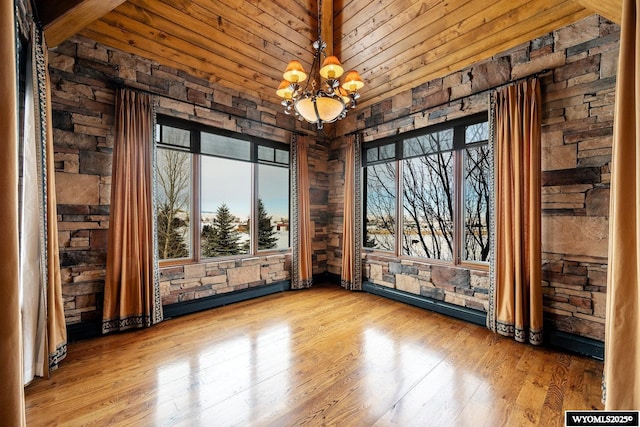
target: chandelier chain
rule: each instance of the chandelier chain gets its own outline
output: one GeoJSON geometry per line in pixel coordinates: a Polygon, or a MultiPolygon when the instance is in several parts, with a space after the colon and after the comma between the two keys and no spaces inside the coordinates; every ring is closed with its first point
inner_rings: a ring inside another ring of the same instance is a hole
{"type": "Polygon", "coordinates": [[[317,5],[318,3],[318,24],[317,39],[320,40],[322,39],[321,27],[322,25],[322,0],[318,0],[317,5]]]}

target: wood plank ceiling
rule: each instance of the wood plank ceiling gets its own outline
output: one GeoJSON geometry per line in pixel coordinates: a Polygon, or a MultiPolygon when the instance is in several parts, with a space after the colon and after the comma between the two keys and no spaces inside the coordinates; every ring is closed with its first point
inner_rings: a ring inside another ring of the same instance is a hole
{"type": "MultiPolygon", "coordinates": [[[[318,25],[317,0],[65,0],[57,2],[36,0],[38,12],[45,25],[45,33],[50,45],[56,45],[76,33],[101,43],[216,82],[226,87],[277,103],[275,92],[289,59],[299,59],[308,71],[312,57],[311,43],[317,38],[318,25]]],[[[480,61],[597,12],[616,22],[620,22],[622,0],[376,0],[334,0],[332,20],[323,15],[323,33],[332,25],[333,50],[347,69],[357,69],[365,81],[359,105],[368,105],[480,61]]]]}

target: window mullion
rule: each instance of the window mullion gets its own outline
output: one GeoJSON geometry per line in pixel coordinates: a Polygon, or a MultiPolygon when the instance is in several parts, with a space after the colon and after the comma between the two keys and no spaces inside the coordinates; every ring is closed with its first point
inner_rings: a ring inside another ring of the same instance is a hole
{"type": "Polygon", "coordinates": [[[462,251],[464,246],[463,241],[463,229],[464,215],[463,211],[464,207],[464,179],[463,174],[464,170],[463,166],[464,162],[464,149],[459,149],[454,151],[454,219],[454,228],[453,251],[454,249],[453,260],[454,264],[460,264],[462,259],[462,251]]]}
{"type": "Polygon", "coordinates": [[[201,154],[192,154],[192,168],[193,172],[192,177],[192,207],[191,218],[192,225],[193,258],[195,262],[199,262],[202,258],[201,249],[201,224],[202,220],[201,215],[201,193],[202,189],[201,182],[201,154]]]}
{"type": "Polygon", "coordinates": [[[250,254],[257,254],[258,250],[258,234],[259,230],[258,203],[259,192],[258,185],[258,163],[253,162],[251,166],[251,203],[250,232],[250,249],[249,247],[250,254]]]}
{"type": "Polygon", "coordinates": [[[404,222],[403,215],[403,201],[404,197],[403,192],[403,160],[396,160],[396,219],[395,230],[396,240],[395,247],[396,251],[395,253],[398,257],[403,255],[403,245],[402,247],[403,239],[404,222]]]}

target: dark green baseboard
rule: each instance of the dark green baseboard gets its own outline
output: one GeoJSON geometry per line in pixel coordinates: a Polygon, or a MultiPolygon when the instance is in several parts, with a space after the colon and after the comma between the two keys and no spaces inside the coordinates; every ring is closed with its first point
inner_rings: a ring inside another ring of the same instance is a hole
{"type": "Polygon", "coordinates": [[[554,329],[550,326],[545,325],[545,343],[550,347],[556,348],[561,350],[579,354],[599,360],[604,360],[604,342],[590,338],[577,335],[561,331],[554,329]]]}
{"type": "MultiPolygon", "coordinates": [[[[288,290],[290,289],[290,281],[282,281],[271,284],[212,296],[163,306],[163,313],[164,319],[168,319],[208,309],[222,306],[288,290]]],[[[101,323],[95,322],[84,322],[76,324],[67,325],[67,342],[74,342],[97,337],[101,335],[101,323]]]]}
{"type": "Polygon", "coordinates": [[[101,335],[101,325],[96,321],[88,321],[86,322],[71,324],[66,326],[67,334],[67,342],[71,343],[83,340],[97,337],[101,335]]]}
{"type": "MultiPolygon", "coordinates": [[[[425,297],[378,285],[365,281],[363,284],[363,290],[373,294],[385,297],[463,320],[482,326],[486,326],[486,313],[480,311],[458,306],[441,301],[433,300],[425,297]]],[[[547,324],[544,330],[545,345],[557,349],[586,356],[600,360],[604,360],[604,342],[585,337],[560,331],[547,324]]]]}
{"type": "Polygon", "coordinates": [[[252,288],[243,289],[238,291],[201,298],[194,300],[167,305],[163,307],[164,318],[167,319],[192,313],[212,308],[220,307],[230,304],[264,296],[284,291],[290,289],[290,281],[283,281],[252,288]]]}
{"type": "Polygon", "coordinates": [[[370,293],[388,298],[432,311],[483,326],[486,325],[486,313],[481,311],[459,306],[417,295],[365,281],[363,284],[363,290],[370,293]]]}
{"type": "MultiPolygon", "coordinates": [[[[267,285],[203,298],[169,305],[163,307],[165,319],[260,297],[290,289],[290,281],[284,281],[267,285]]],[[[378,285],[364,281],[363,290],[367,292],[467,321],[482,326],[486,326],[486,313],[480,311],[458,306],[441,301],[433,300],[425,297],[378,285]]],[[[604,360],[604,342],[556,330],[549,325],[545,325],[545,344],[550,347],[594,358],[600,360],[604,360]]],[[[96,337],[101,335],[99,322],[83,322],[67,326],[68,343],[96,337]]],[[[330,273],[314,275],[314,283],[327,283],[340,284],[340,276],[330,273]]]]}

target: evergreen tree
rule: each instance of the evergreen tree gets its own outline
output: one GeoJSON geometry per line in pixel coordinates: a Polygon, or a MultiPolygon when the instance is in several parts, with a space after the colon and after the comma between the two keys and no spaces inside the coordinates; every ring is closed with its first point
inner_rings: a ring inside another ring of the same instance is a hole
{"type": "Polygon", "coordinates": [[[229,210],[226,204],[223,204],[217,209],[215,218],[213,220],[213,225],[209,227],[207,226],[203,227],[202,236],[204,256],[223,256],[234,255],[242,253],[239,241],[240,236],[234,225],[234,217],[229,210]]]}
{"type": "Polygon", "coordinates": [[[216,255],[215,250],[215,240],[216,242],[215,232],[214,228],[210,225],[206,224],[208,225],[204,225],[201,234],[201,253],[203,257],[212,257],[216,255]]]}
{"type": "Polygon", "coordinates": [[[258,199],[258,249],[260,250],[276,248],[278,239],[276,235],[276,232],[273,228],[271,223],[272,219],[268,214],[261,199],[258,199]]]}

